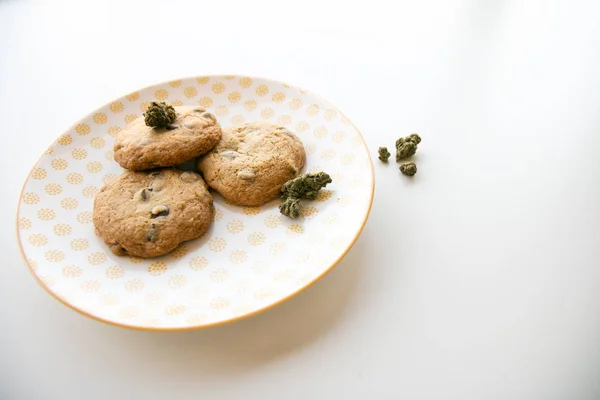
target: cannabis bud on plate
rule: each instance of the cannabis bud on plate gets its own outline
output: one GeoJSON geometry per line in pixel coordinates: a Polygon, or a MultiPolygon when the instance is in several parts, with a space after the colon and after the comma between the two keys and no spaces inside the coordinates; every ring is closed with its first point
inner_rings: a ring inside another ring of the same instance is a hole
{"type": "Polygon", "coordinates": [[[282,202],[279,207],[281,213],[291,218],[298,218],[300,215],[300,200],[296,198],[288,198],[282,202]]]}
{"type": "Polygon", "coordinates": [[[176,120],[177,116],[174,108],[170,105],[168,105],[164,102],[152,102],[144,114],[145,124],[148,126],[160,128],[165,128],[176,120]]]}
{"type": "Polygon", "coordinates": [[[302,199],[315,200],[319,191],[328,184],[332,182],[331,176],[324,172],[320,172],[318,173],[309,173],[290,180],[283,185],[281,189],[281,193],[283,201],[279,207],[280,211],[282,214],[292,218],[298,218],[300,215],[300,205],[299,200],[302,199]]]}
{"type": "Polygon", "coordinates": [[[294,198],[300,199],[300,198],[312,200],[316,199],[319,190],[327,185],[327,184],[332,182],[331,176],[324,172],[317,173],[311,173],[300,176],[289,181],[283,184],[281,191],[283,199],[294,198]]]}

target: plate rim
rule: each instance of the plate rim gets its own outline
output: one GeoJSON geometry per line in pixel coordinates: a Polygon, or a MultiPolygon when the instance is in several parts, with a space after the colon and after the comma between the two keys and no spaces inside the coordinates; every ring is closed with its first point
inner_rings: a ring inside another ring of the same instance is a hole
{"type": "MultiPolygon", "coordinates": [[[[197,75],[171,79],[151,84],[135,90],[137,92],[168,83],[175,80],[191,80],[201,76],[210,78],[232,76],[247,77],[254,79],[266,81],[294,88],[314,96],[323,102],[330,105],[340,113],[341,117],[346,119],[359,135],[361,142],[367,153],[371,174],[372,186],[367,211],[361,225],[352,240],[344,251],[320,274],[306,284],[274,302],[252,311],[226,319],[210,323],[178,327],[159,327],[135,325],[117,322],[97,316],[70,303],[49,288],[35,272],[28,260],[23,247],[19,227],[20,212],[25,188],[35,168],[47,153],[43,152],[31,168],[21,187],[15,219],[15,231],[20,254],[30,273],[41,287],[55,299],[64,305],[80,314],[108,325],[142,331],[170,332],[200,330],[234,323],[260,314],[282,304],[313,286],[329,273],[350,251],[363,231],[370,214],[374,200],[375,186],[375,178],[373,161],[367,144],[362,133],[354,123],[334,104],[313,92],[282,81],[254,75],[234,74],[207,74],[205,75],[197,75]]],[[[123,98],[125,94],[98,107],[73,123],[66,130],[73,130],[79,121],[91,117],[112,101],[123,98]]],[[[50,145],[56,144],[60,138],[60,134],[50,145]]]]}

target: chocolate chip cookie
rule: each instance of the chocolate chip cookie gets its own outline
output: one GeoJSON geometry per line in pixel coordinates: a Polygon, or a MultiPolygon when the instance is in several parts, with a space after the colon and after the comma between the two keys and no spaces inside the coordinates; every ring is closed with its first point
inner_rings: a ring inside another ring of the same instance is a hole
{"type": "Polygon", "coordinates": [[[217,144],[221,137],[221,128],[214,115],[199,106],[175,106],[176,118],[174,122],[163,128],[147,126],[143,117],[137,118],[118,134],[114,146],[114,159],[124,168],[136,171],[146,170],[161,167],[177,165],[207,152],[217,144]]]}
{"type": "Polygon", "coordinates": [[[97,195],[94,202],[93,219],[96,228],[114,254],[136,256],[145,258],[160,256],[173,250],[182,242],[199,237],[209,228],[214,216],[213,200],[202,177],[195,172],[178,170],[170,168],[146,172],[137,172],[127,171],[117,179],[103,187],[97,195]]]}
{"type": "Polygon", "coordinates": [[[222,139],[215,148],[200,159],[198,166],[209,186],[221,194],[225,199],[234,204],[246,206],[258,206],[279,196],[281,187],[285,182],[297,176],[305,164],[306,156],[303,145],[299,138],[284,127],[268,122],[252,122],[228,128],[223,131],[222,139]]]}

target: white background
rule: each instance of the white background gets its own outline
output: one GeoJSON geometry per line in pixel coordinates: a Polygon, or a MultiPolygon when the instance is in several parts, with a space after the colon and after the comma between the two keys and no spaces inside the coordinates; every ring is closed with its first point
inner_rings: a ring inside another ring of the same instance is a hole
{"type": "Polygon", "coordinates": [[[475,400],[600,399],[600,3],[596,1],[405,1],[372,1],[350,4],[316,1],[93,2],[89,4],[0,0],[0,154],[2,207],[0,289],[0,399],[147,399],[446,399],[475,400]],[[21,186],[30,168],[47,146],[77,119],[114,98],[155,82],[210,73],[250,74],[281,80],[309,89],[335,104],[361,129],[373,155],[379,145],[393,146],[396,137],[415,131],[423,136],[417,160],[419,171],[413,181],[400,175],[395,164],[375,163],[376,193],[372,213],[363,233],[351,252],[328,276],[298,297],[257,317],[218,328],[181,333],[134,332],[90,320],[61,305],[37,285],[20,258],[13,224],[21,186]]]}

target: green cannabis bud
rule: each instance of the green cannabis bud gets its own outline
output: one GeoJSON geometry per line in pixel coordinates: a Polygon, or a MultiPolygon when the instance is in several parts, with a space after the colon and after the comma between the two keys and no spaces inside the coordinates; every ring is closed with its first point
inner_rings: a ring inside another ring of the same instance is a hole
{"type": "Polygon", "coordinates": [[[388,147],[379,147],[378,152],[380,161],[387,162],[391,154],[390,153],[387,148],[388,147]]]}
{"type": "Polygon", "coordinates": [[[404,175],[409,176],[414,176],[417,172],[417,167],[415,163],[413,162],[408,162],[400,165],[400,170],[404,175]]]}
{"type": "Polygon", "coordinates": [[[411,134],[405,138],[405,141],[411,141],[416,144],[418,145],[421,141],[421,140],[420,136],[416,133],[413,133],[411,134]]]}
{"type": "Polygon", "coordinates": [[[278,206],[281,214],[293,218],[298,218],[300,215],[300,200],[295,198],[288,198],[278,206]]]}
{"type": "Polygon", "coordinates": [[[143,114],[145,118],[145,122],[147,126],[161,128],[165,128],[176,120],[176,113],[174,108],[170,105],[168,105],[164,102],[152,102],[145,113],[143,114]]]}
{"type": "Polygon", "coordinates": [[[407,142],[402,139],[402,142],[398,143],[397,141],[396,154],[396,162],[414,155],[415,154],[417,149],[417,145],[413,142],[407,142]]]}
{"type": "Polygon", "coordinates": [[[284,183],[281,189],[281,195],[284,201],[279,205],[280,213],[292,218],[298,218],[300,215],[301,204],[299,199],[307,199],[312,200],[316,199],[319,190],[332,182],[331,176],[324,172],[306,174],[295,178],[284,183]]]}
{"type": "Polygon", "coordinates": [[[284,183],[281,189],[282,196],[284,200],[289,198],[300,199],[307,199],[312,200],[316,199],[319,190],[327,185],[327,184],[332,182],[331,176],[324,172],[317,173],[311,173],[300,176],[284,183]]]}
{"type": "Polygon", "coordinates": [[[416,153],[418,145],[421,141],[420,135],[414,133],[404,138],[399,138],[396,142],[396,162],[414,155],[416,153]]]}

